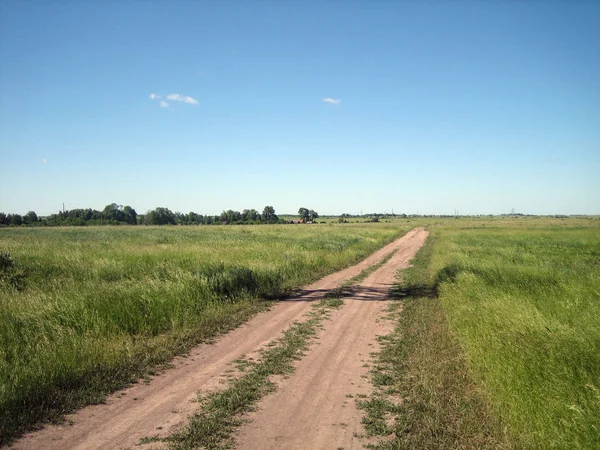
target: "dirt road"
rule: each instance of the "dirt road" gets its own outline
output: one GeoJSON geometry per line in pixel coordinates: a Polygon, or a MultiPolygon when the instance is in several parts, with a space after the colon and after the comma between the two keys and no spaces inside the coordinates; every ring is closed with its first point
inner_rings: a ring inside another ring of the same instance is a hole
{"type": "Polygon", "coordinates": [[[231,362],[244,355],[252,354],[282,334],[294,321],[299,320],[311,307],[310,301],[317,299],[379,261],[393,250],[398,250],[391,259],[356,287],[352,296],[344,298],[345,306],[333,314],[321,334],[320,338],[298,365],[295,373],[289,378],[281,381],[280,389],[262,401],[251,423],[240,431],[238,438],[240,448],[361,448],[353,433],[361,433],[360,414],[355,408],[353,399],[345,396],[368,392],[368,382],[363,376],[368,373],[367,363],[376,343],[376,335],[387,332],[389,325],[380,319],[389,288],[397,270],[406,267],[427,237],[427,232],[420,227],[376,252],[357,265],[328,276],[307,287],[291,299],[280,302],[269,311],[256,316],[245,325],[220,338],[213,344],[200,345],[185,358],[175,358],[175,367],[156,377],[148,384],[140,383],[110,396],[106,404],[87,407],[67,419],[73,425],[51,426],[25,436],[13,446],[18,449],[110,449],[134,447],[143,437],[169,435],[187,422],[187,418],[197,407],[195,400],[199,391],[205,392],[217,389],[221,386],[231,362]]]}

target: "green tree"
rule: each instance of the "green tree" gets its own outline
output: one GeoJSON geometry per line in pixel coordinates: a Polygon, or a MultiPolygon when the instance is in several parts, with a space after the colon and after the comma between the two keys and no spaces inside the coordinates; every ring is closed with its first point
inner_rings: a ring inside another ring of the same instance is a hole
{"type": "Polygon", "coordinates": [[[167,208],[162,207],[158,207],[153,210],[147,212],[144,218],[144,225],[165,225],[169,224],[174,225],[176,224],[175,214],[167,208]]]}
{"type": "Polygon", "coordinates": [[[250,209],[248,212],[247,217],[248,218],[247,220],[255,222],[260,220],[260,216],[259,212],[255,209],[250,209]]]}
{"type": "Polygon", "coordinates": [[[298,209],[298,214],[302,220],[306,221],[310,219],[309,218],[310,214],[308,209],[303,207],[302,207],[298,209]]]}
{"type": "Polygon", "coordinates": [[[18,214],[14,214],[10,215],[10,213],[7,217],[9,221],[10,225],[16,226],[20,226],[22,223],[22,216],[18,214]]]}
{"type": "Polygon", "coordinates": [[[39,219],[38,218],[37,214],[33,211],[29,211],[23,218],[24,223],[30,225],[31,225],[38,222],[39,219]]]}
{"type": "Polygon", "coordinates": [[[271,206],[266,206],[263,210],[262,216],[261,218],[264,222],[269,223],[275,223],[279,221],[279,219],[275,212],[274,208],[271,206]]]}
{"type": "Polygon", "coordinates": [[[102,212],[102,218],[108,221],[123,222],[127,222],[127,217],[124,211],[123,206],[113,203],[106,206],[102,212]]]}
{"type": "Polygon", "coordinates": [[[123,209],[123,213],[125,214],[125,220],[128,224],[135,225],[137,224],[137,214],[135,210],[131,207],[126,205],[123,209]]]}

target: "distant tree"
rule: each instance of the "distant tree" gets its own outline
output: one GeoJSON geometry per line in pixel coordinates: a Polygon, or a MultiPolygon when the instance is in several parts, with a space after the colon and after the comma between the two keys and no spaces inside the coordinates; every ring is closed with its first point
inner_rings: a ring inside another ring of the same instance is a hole
{"type": "Polygon", "coordinates": [[[23,218],[23,222],[26,224],[31,225],[38,222],[38,218],[37,214],[33,211],[29,211],[23,218]]]}
{"type": "Polygon", "coordinates": [[[9,224],[7,217],[8,216],[4,213],[0,213],[0,226],[5,226],[9,224]]]}
{"type": "Polygon", "coordinates": [[[175,212],[174,215],[175,217],[175,221],[177,225],[186,225],[188,221],[188,217],[187,215],[180,212],[175,212]]]}
{"type": "Polygon", "coordinates": [[[127,217],[123,209],[123,206],[113,203],[106,206],[102,212],[102,216],[104,220],[118,222],[127,222],[127,217]]]}
{"type": "Polygon", "coordinates": [[[144,225],[165,225],[169,224],[174,225],[176,224],[175,214],[167,208],[162,207],[158,207],[153,210],[147,212],[144,218],[144,225]]]}
{"type": "Polygon", "coordinates": [[[226,211],[225,211],[221,214],[221,218],[223,218],[223,213],[226,220],[222,220],[222,222],[230,223],[234,223],[241,222],[242,218],[242,214],[238,211],[235,211],[230,209],[226,211]]]}
{"type": "Polygon", "coordinates": [[[302,207],[298,209],[298,214],[302,220],[306,221],[308,220],[310,215],[310,211],[306,208],[302,207]]]}
{"type": "Polygon", "coordinates": [[[10,225],[16,226],[20,226],[22,223],[22,216],[18,214],[14,214],[10,215],[10,213],[7,217],[9,221],[10,225]]]}
{"type": "Polygon", "coordinates": [[[244,222],[254,222],[258,220],[259,220],[259,214],[257,210],[253,209],[244,209],[241,214],[241,220],[244,222]]]}
{"type": "Polygon", "coordinates": [[[371,222],[379,222],[379,218],[378,216],[374,216],[371,218],[371,222]]]}
{"type": "Polygon", "coordinates": [[[125,215],[125,220],[128,224],[135,225],[137,224],[137,214],[136,212],[132,207],[128,206],[124,206],[123,211],[125,215]]]}
{"type": "Polygon", "coordinates": [[[261,218],[264,222],[269,223],[275,223],[279,221],[279,219],[275,212],[274,208],[271,206],[266,206],[263,210],[262,216],[261,218]]]}
{"type": "Polygon", "coordinates": [[[319,214],[313,210],[311,209],[309,212],[309,220],[313,221],[319,217],[319,214]]]}

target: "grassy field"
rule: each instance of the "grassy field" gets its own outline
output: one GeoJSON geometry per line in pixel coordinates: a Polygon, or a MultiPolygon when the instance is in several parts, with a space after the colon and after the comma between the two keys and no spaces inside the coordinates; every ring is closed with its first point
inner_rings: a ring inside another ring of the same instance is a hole
{"type": "Polygon", "coordinates": [[[476,381],[484,387],[490,398],[493,409],[506,425],[514,441],[527,447],[594,448],[600,445],[600,285],[600,222],[577,222],[572,225],[567,221],[562,223],[538,223],[527,227],[507,226],[491,229],[442,229],[432,262],[439,286],[439,297],[447,313],[448,320],[464,350],[476,381]]]}
{"type": "Polygon", "coordinates": [[[186,351],[192,345],[238,325],[265,305],[259,298],[273,297],[359,260],[412,227],[410,223],[405,224],[228,227],[137,227],[0,229],[0,444],[39,421],[59,419],[62,414],[84,404],[102,401],[104,395],[153,370],[176,354],[186,351]]]}
{"type": "MultiPolygon", "coordinates": [[[[396,416],[395,441],[382,444],[382,448],[451,447],[598,448],[600,444],[600,258],[600,221],[580,219],[505,219],[490,221],[466,219],[437,221],[430,226],[434,243],[406,275],[398,290],[405,303],[396,331],[380,355],[380,374],[373,375],[389,382],[394,393],[405,399],[400,406],[387,403],[387,412],[396,416]]],[[[377,413],[371,412],[365,420],[377,422],[377,413]]],[[[391,391],[389,386],[380,387],[380,391],[391,391]]],[[[384,429],[381,435],[393,432],[384,429]]]]}
{"type": "Polygon", "coordinates": [[[364,412],[363,423],[372,449],[381,450],[431,448],[506,448],[506,441],[499,423],[492,415],[484,397],[473,379],[463,352],[457,340],[450,331],[444,310],[435,292],[434,278],[431,268],[431,258],[438,241],[436,236],[431,236],[412,262],[412,267],[402,272],[402,279],[393,292],[394,296],[403,301],[390,303],[389,317],[397,323],[393,333],[379,338],[381,350],[376,356],[374,365],[371,371],[371,378],[374,388],[373,392],[367,399],[357,399],[357,406],[364,412]]]}
{"type": "Polygon", "coordinates": [[[386,339],[373,374],[376,396],[362,401],[368,433],[390,435],[377,448],[501,447],[598,448],[600,439],[600,219],[497,218],[393,220],[389,223],[253,227],[126,227],[30,229],[0,229],[0,444],[39,421],[58,419],[66,412],[83,404],[101,401],[105,394],[155,370],[195,344],[238,325],[269,304],[257,299],[270,298],[357,261],[414,226],[427,225],[433,236],[406,273],[396,293],[403,307],[392,311],[398,321],[396,331],[386,339]]]}

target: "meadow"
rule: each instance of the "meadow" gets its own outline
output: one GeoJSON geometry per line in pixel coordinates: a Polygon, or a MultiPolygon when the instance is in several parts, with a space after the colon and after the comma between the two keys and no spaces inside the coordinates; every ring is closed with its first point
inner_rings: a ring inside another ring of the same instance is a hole
{"type": "Polygon", "coordinates": [[[297,225],[192,227],[0,228],[0,444],[42,421],[59,420],[64,414],[84,404],[101,402],[106,394],[133,381],[153,374],[174,356],[240,324],[288,291],[355,262],[417,225],[426,225],[432,235],[411,268],[404,273],[394,295],[403,301],[391,307],[399,322],[395,332],[383,341],[384,346],[374,370],[375,397],[364,402],[369,432],[395,435],[394,440],[386,439],[376,448],[498,448],[598,448],[600,442],[600,220],[596,218],[487,217],[398,219],[376,223],[297,225]],[[385,400],[386,396],[404,399],[400,404],[385,400]]]}
{"type": "Polygon", "coordinates": [[[453,447],[576,448],[599,448],[600,442],[600,219],[505,218],[490,221],[477,219],[437,220],[430,224],[431,240],[417,258],[414,268],[405,273],[396,293],[406,303],[398,318],[398,328],[380,356],[380,369],[392,382],[381,388],[405,398],[401,406],[388,408],[397,418],[394,443],[384,442],[379,448],[453,447]]]}
{"type": "Polygon", "coordinates": [[[0,228],[0,445],[33,425],[48,420],[60,420],[63,414],[85,404],[101,402],[106,394],[139,378],[150,375],[177,354],[183,353],[192,346],[239,325],[269,304],[265,299],[273,299],[293,289],[358,261],[411,228],[412,224],[301,225],[193,227],[0,228]]]}

